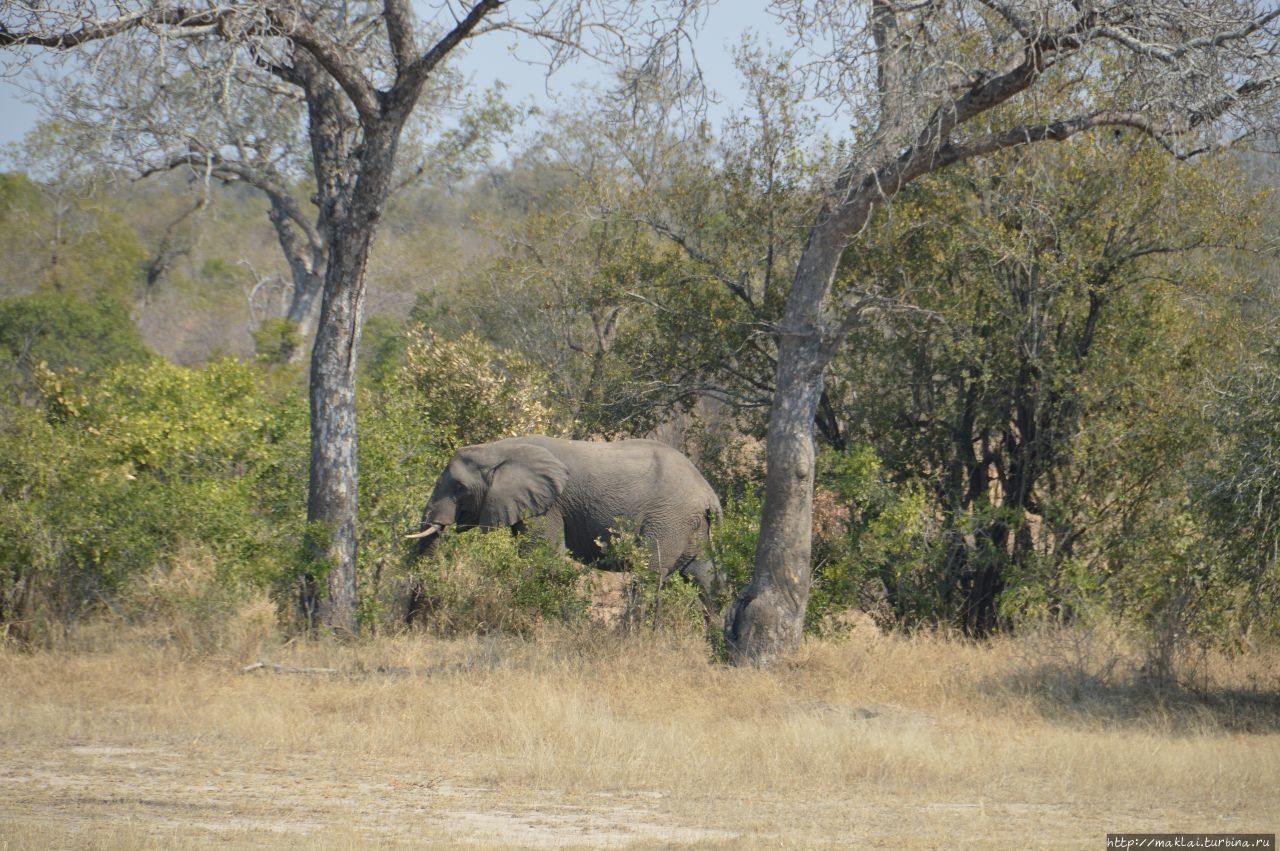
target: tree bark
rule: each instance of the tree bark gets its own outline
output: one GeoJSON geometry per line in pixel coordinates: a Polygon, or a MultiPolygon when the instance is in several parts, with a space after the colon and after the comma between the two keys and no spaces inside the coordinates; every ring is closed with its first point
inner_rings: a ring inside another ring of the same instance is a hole
{"type": "MultiPolygon", "coordinates": [[[[836,219],[824,208],[801,257],[778,335],[777,381],[768,427],[766,488],[753,579],[732,606],[726,618],[725,637],[732,664],[765,665],[796,652],[800,644],[811,582],[812,510],[815,459],[814,426],[823,389],[823,373],[838,343],[824,323],[824,306],[847,240],[848,215],[836,219]]],[[[852,211],[865,219],[870,207],[855,205],[852,211]]]]}
{"type": "Polygon", "coordinates": [[[331,55],[304,21],[294,21],[294,66],[279,73],[305,90],[320,209],[319,230],[329,241],[329,256],[310,378],[311,446],[308,506],[310,557],[318,569],[303,578],[300,603],[304,614],[342,636],[358,633],[357,569],[358,465],[356,414],[357,357],[362,328],[367,266],[376,228],[391,190],[394,164],[401,132],[430,74],[499,4],[498,0],[479,0],[459,23],[427,52],[417,55],[411,28],[412,16],[407,0],[383,0],[384,18],[397,67],[396,82],[387,91],[377,91],[346,58],[331,55]]]}
{"type": "Polygon", "coordinates": [[[315,331],[317,316],[316,303],[321,300],[328,263],[328,244],[313,233],[299,233],[301,227],[289,213],[278,196],[272,195],[269,217],[276,231],[278,241],[291,272],[292,290],[284,318],[296,325],[303,340],[309,339],[315,331]]]}
{"type": "MultiPolygon", "coordinates": [[[[356,586],[357,542],[356,534],[358,477],[356,413],[356,373],[369,239],[347,224],[348,239],[335,241],[333,259],[329,268],[313,354],[309,389],[311,417],[308,523],[320,526],[322,534],[312,536],[311,561],[324,567],[325,589],[320,599],[304,600],[304,610],[315,614],[320,622],[339,633],[358,633],[356,586]]],[[[319,590],[315,577],[310,577],[303,593],[316,594],[319,590]]]]}
{"type": "Polygon", "coordinates": [[[365,127],[360,163],[352,193],[342,192],[324,200],[327,208],[322,216],[330,226],[330,255],[312,359],[309,389],[311,417],[308,522],[313,529],[310,558],[320,569],[305,578],[302,591],[302,610],[338,634],[358,634],[357,562],[358,464],[356,410],[357,361],[362,328],[368,259],[383,205],[390,190],[395,153],[402,121],[374,122],[365,127]]]}

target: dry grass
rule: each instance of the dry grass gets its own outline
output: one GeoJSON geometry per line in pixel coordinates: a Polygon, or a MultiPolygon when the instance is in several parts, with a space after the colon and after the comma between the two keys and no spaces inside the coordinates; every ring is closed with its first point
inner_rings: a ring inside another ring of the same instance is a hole
{"type": "Polygon", "coordinates": [[[978,645],[925,636],[869,638],[811,644],[794,664],[771,671],[729,669],[709,662],[702,644],[658,635],[623,638],[600,628],[549,632],[530,641],[385,639],[352,646],[307,643],[240,651],[196,658],[178,642],[87,639],[81,648],[37,653],[0,652],[0,849],[180,847],[654,847],[745,848],[1042,846],[1101,848],[1107,831],[1276,831],[1280,816],[1280,659],[1213,661],[1207,692],[1155,692],[1128,685],[1112,659],[1062,649],[1053,636],[978,645]],[[339,674],[242,671],[260,652],[284,666],[338,668],[339,674]]]}

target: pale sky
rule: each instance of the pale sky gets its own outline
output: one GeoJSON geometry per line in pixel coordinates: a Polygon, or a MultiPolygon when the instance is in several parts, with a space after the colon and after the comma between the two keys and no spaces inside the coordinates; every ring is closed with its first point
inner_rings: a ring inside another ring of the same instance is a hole
{"type": "MultiPolygon", "coordinates": [[[[709,87],[722,95],[728,106],[740,102],[740,87],[731,52],[739,44],[743,31],[752,30],[766,40],[769,33],[777,32],[777,24],[765,10],[766,0],[720,0],[711,7],[696,42],[697,57],[709,87]]],[[[507,85],[506,96],[512,103],[523,103],[530,99],[545,108],[553,105],[552,98],[572,94],[576,84],[599,77],[601,69],[592,63],[582,62],[559,72],[548,81],[538,67],[524,64],[513,57],[498,39],[488,37],[475,40],[468,55],[460,66],[480,88],[486,88],[499,78],[507,85]]],[[[39,108],[28,103],[30,95],[24,92],[23,85],[31,86],[32,81],[0,79],[0,146],[19,141],[42,117],[39,108]]]]}

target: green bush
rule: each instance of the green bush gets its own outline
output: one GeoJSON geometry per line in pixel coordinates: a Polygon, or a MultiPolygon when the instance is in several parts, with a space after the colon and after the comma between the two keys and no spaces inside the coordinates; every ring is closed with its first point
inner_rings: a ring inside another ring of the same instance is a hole
{"type": "Polygon", "coordinates": [[[585,616],[588,602],[579,589],[583,568],[554,549],[548,542],[535,536],[472,532],[459,534],[447,533],[432,554],[413,560],[401,587],[391,595],[403,599],[408,622],[445,636],[478,633],[529,634],[545,621],[571,622],[585,616]]]}
{"type": "Polygon", "coordinates": [[[731,599],[751,581],[754,569],[755,552],[758,540],[763,500],[762,494],[754,489],[748,489],[737,495],[732,494],[724,501],[722,521],[713,525],[711,535],[713,560],[723,574],[725,585],[724,598],[731,599]]]}
{"type": "Polygon", "coordinates": [[[92,374],[119,363],[145,364],[153,358],[152,354],[133,325],[126,302],[103,297],[88,300],[60,293],[43,293],[0,301],[0,377],[3,394],[13,402],[32,401],[38,396],[36,372],[42,367],[59,374],[74,369],[82,373],[92,374]]]}
{"type": "Polygon", "coordinates": [[[281,365],[293,362],[304,343],[302,332],[298,323],[287,319],[266,319],[252,334],[255,346],[255,355],[260,362],[269,365],[281,365]]]}
{"type": "Polygon", "coordinates": [[[377,380],[360,395],[360,471],[361,505],[360,584],[366,600],[362,620],[371,629],[402,605],[391,600],[395,588],[404,588],[409,581],[405,565],[414,547],[402,537],[415,529],[435,481],[454,451],[462,446],[525,433],[558,433],[559,417],[540,397],[547,378],[534,367],[514,354],[502,352],[470,335],[457,339],[441,337],[419,325],[413,325],[398,344],[384,343],[386,361],[372,374],[377,380]]]}
{"type": "Polygon", "coordinates": [[[844,452],[829,451],[821,455],[813,509],[814,545],[814,581],[805,624],[813,632],[831,628],[840,613],[852,609],[866,610],[883,624],[894,622],[911,623],[937,615],[936,587],[933,578],[936,535],[929,521],[924,493],[918,486],[892,484],[885,478],[880,460],[872,448],[863,446],[844,452]]]}
{"type": "MultiPolygon", "coordinates": [[[[846,452],[827,451],[818,457],[819,470],[814,494],[812,553],[813,576],[805,629],[814,634],[840,629],[840,614],[853,610],[866,611],[883,625],[909,624],[937,613],[936,588],[931,583],[937,535],[927,513],[925,497],[918,487],[892,484],[885,478],[880,461],[869,447],[858,447],[846,452]]],[[[764,498],[758,490],[750,489],[725,501],[723,520],[713,529],[713,556],[725,576],[729,595],[736,595],[752,578],[764,498]]]]}
{"type": "Polygon", "coordinates": [[[42,621],[69,631],[87,607],[104,605],[118,611],[122,590],[140,575],[171,569],[180,553],[197,549],[214,560],[217,580],[228,587],[269,587],[287,577],[302,524],[306,438],[305,409],[296,395],[276,400],[263,392],[257,370],[227,359],[192,371],[158,360],[143,364],[124,364],[102,371],[93,382],[46,370],[42,375],[43,408],[8,408],[2,424],[6,440],[19,448],[0,463],[0,518],[7,544],[0,546],[0,571],[7,600],[0,614],[8,621],[20,615],[27,626],[42,621]]]}

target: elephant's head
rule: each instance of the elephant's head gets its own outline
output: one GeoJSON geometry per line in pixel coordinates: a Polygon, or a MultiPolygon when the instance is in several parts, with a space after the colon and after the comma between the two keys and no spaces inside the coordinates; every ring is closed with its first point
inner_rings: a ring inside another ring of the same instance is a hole
{"type": "Polygon", "coordinates": [[[568,470],[551,452],[540,446],[512,439],[461,449],[450,461],[438,480],[423,514],[420,531],[407,537],[425,541],[450,524],[464,530],[477,527],[488,529],[513,526],[525,515],[537,516],[547,512],[562,491],[568,478],[568,470]]]}

